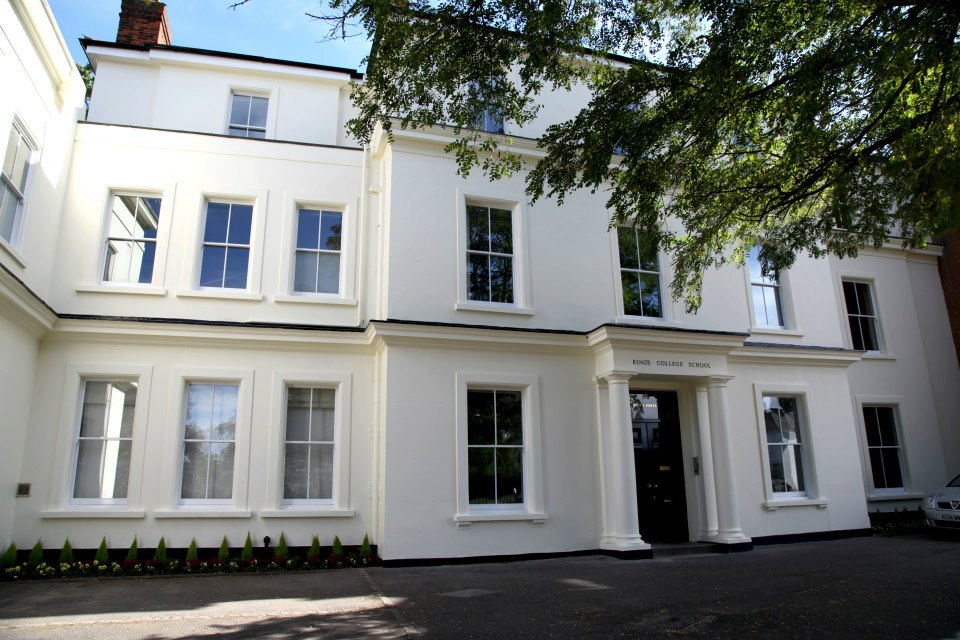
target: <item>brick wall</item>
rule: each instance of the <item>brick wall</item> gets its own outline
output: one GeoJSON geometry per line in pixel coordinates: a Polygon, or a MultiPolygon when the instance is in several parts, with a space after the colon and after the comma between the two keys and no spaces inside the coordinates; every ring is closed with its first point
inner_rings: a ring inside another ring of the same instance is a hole
{"type": "Polygon", "coordinates": [[[943,244],[943,255],[939,262],[940,277],[952,332],[954,345],[960,359],[960,231],[954,230],[945,233],[937,239],[943,244]]]}
{"type": "Polygon", "coordinates": [[[171,43],[171,39],[169,27],[167,20],[165,4],[154,0],[122,0],[119,24],[116,40],[119,43],[143,46],[157,44],[166,45],[171,43]]]}

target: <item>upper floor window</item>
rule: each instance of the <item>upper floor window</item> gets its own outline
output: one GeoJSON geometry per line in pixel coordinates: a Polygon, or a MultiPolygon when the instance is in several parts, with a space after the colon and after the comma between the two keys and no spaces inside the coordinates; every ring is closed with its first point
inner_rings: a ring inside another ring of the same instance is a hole
{"type": "Polygon", "coordinates": [[[804,463],[804,442],[801,433],[800,403],[797,397],[764,395],[762,399],[770,478],[773,493],[781,496],[806,495],[806,489],[804,463]]]}
{"type": "Polygon", "coordinates": [[[783,327],[784,325],[781,301],[781,287],[777,272],[764,274],[759,257],[760,248],[756,246],[749,251],[748,260],[755,327],[783,327]]]}
{"type": "Polygon", "coordinates": [[[105,245],[102,280],[106,282],[137,283],[152,283],[161,203],[161,198],[134,194],[116,194],[111,197],[109,213],[110,218],[105,245]]]}
{"type": "Polygon", "coordinates": [[[134,416],[137,399],[138,384],[134,381],[114,380],[88,380],[84,382],[79,432],[76,443],[73,491],[72,498],[74,502],[116,503],[125,501],[127,496],[132,447],[134,416]]]}
{"type": "Polygon", "coordinates": [[[2,186],[0,193],[0,238],[13,245],[19,232],[20,218],[24,199],[29,167],[36,149],[18,123],[14,121],[11,127],[4,157],[0,179],[2,186]]]}
{"type": "Polygon", "coordinates": [[[231,100],[230,120],[228,130],[230,136],[257,138],[266,138],[266,130],[269,99],[265,97],[232,93],[231,100]]]}
{"type": "Polygon", "coordinates": [[[870,284],[866,282],[844,280],[842,284],[853,349],[868,351],[881,351],[881,346],[878,325],[878,319],[874,303],[872,288],[870,284]]]}
{"type": "Polygon", "coordinates": [[[617,227],[624,315],[662,318],[662,311],[659,258],[656,246],[646,246],[635,227],[617,227]]]}
{"type": "Polygon", "coordinates": [[[204,230],[199,281],[199,287],[206,287],[245,289],[247,285],[253,205],[217,202],[208,202],[204,230]]]}
{"type": "Polygon", "coordinates": [[[341,254],[341,247],[343,220],[343,212],[300,208],[297,213],[297,230],[294,275],[294,291],[298,293],[319,293],[336,294],[340,292],[341,254]]]}
{"type": "Polygon", "coordinates": [[[510,210],[488,206],[467,204],[466,208],[467,228],[467,250],[466,261],[467,299],[471,301],[492,302],[514,304],[514,257],[513,234],[513,214],[510,210]]]}
{"type": "Polygon", "coordinates": [[[475,124],[475,128],[488,133],[505,134],[504,120],[502,112],[489,106],[480,116],[475,124]]]}

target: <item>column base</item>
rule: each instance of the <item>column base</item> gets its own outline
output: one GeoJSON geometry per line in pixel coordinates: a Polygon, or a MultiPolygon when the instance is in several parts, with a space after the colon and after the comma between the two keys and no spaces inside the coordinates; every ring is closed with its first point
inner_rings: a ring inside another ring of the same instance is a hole
{"type": "Polygon", "coordinates": [[[719,550],[724,553],[731,553],[745,551],[749,551],[753,549],[752,539],[741,532],[725,532],[716,534],[700,537],[699,541],[708,542],[720,545],[719,550]]]}
{"type": "Polygon", "coordinates": [[[651,551],[651,545],[643,541],[641,535],[629,535],[627,536],[605,536],[601,539],[600,548],[605,551],[625,552],[644,551],[651,551]]]}

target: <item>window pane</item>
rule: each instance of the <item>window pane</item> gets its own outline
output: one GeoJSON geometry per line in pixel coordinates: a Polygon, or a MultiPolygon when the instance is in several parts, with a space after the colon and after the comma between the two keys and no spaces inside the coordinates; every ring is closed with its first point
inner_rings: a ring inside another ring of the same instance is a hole
{"type": "Polygon", "coordinates": [[[210,465],[208,497],[212,499],[228,499],[232,497],[232,490],[234,459],[234,444],[232,443],[210,445],[210,465]]]}
{"type": "Polygon", "coordinates": [[[265,139],[265,131],[253,129],[248,129],[245,135],[250,138],[261,139],[265,139]]]}
{"type": "Polygon", "coordinates": [[[892,407],[875,407],[874,410],[877,416],[878,428],[880,435],[881,444],[885,446],[898,446],[898,441],[892,407]]]}
{"type": "Polygon", "coordinates": [[[156,245],[154,242],[146,242],[141,245],[142,251],[142,255],[138,274],[136,282],[147,284],[152,282],[152,275],[155,261],[156,245]]]}
{"type": "Polygon", "coordinates": [[[468,445],[493,445],[496,441],[494,414],[494,391],[468,390],[467,395],[468,427],[468,445]]]}
{"type": "Polygon", "coordinates": [[[487,254],[468,254],[467,259],[467,274],[468,300],[490,301],[489,262],[489,258],[487,254]]]}
{"type": "Polygon", "coordinates": [[[0,237],[11,243],[13,239],[14,227],[16,220],[16,216],[19,206],[19,198],[9,187],[6,183],[2,183],[2,190],[0,190],[0,237]]]}
{"type": "Polygon", "coordinates": [[[289,387],[287,393],[286,441],[308,441],[310,436],[309,424],[311,411],[311,389],[289,387]]]}
{"type": "Polygon", "coordinates": [[[18,152],[20,149],[21,136],[18,130],[15,126],[11,126],[6,149],[2,172],[12,180],[14,175],[18,152]]]}
{"type": "Polygon", "coordinates": [[[203,499],[207,497],[207,475],[209,443],[203,442],[184,442],[184,453],[181,488],[181,499],[203,499]]]}
{"type": "Polygon", "coordinates": [[[236,137],[247,137],[247,128],[235,127],[230,126],[228,130],[228,135],[236,137]]]}
{"type": "Polygon", "coordinates": [[[490,251],[497,253],[512,254],[512,212],[508,210],[490,208],[490,251]]]}
{"type": "Polygon", "coordinates": [[[783,468],[784,478],[786,485],[785,491],[804,491],[802,460],[801,449],[799,446],[783,446],[783,468]]]}
{"type": "Polygon", "coordinates": [[[249,245],[252,216],[252,205],[233,204],[231,208],[229,223],[228,243],[232,244],[249,245]]]}
{"type": "Polygon", "coordinates": [[[103,437],[107,414],[107,403],[110,386],[109,382],[87,381],[85,386],[80,429],[80,437],[84,438],[91,437],[103,437]]]}
{"type": "Polygon", "coordinates": [[[315,210],[299,209],[296,248],[318,249],[319,245],[321,212],[315,210]]]}
{"type": "Polygon", "coordinates": [[[105,449],[102,488],[100,498],[126,499],[127,491],[132,443],[129,439],[118,441],[106,441],[105,449]]]}
{"type": "Polygon", "coordinates": [[[497,436],[496,445],[522,445],[522,410],[521,393],[517,391],[497,391],[496,396],[496,424],[497,436]]]}
{"type": "Polygon", "coordinates": [[[623,297],[625,315],[639,316],[643,315],[641,298],[640,293],[640,285],[638,275],[634,272],[626,271],[622,271],[621,274],[623,297]]]}
{"type": "Polygon", "coordinates": [[[325,211],[322,217],[322,225],[320,243],[320,248],[328,250],[340,250],[341,246],[342,220],[342,214],[338,212],[325,211]]]}
{"type": "Polygon", "coordinates": [[[295,256],[294,291],[300,292],[317,293],[317,280],[319,264],[319,254],[314,252],[298,251],[295,256]]]}
{"type": "Polygon", "coordinates": [[[214,391],[211,440],[233,440],[235,436],[237,407],[238,401],[238,385],[216,385],[214,391]]]}
{"type": "Polygon", "coordinates": [[[636,229],[630,227],[618,227],[617,231],[618,235],[620,266],[621,269],[639,269],[639,264],[636,229]]]}
{"type": "Polygon", "coordinates": [[[859,310],[859,313],[863,315],[875,315],[869,285],[865,283],[857,282],[859,283],[854,283],[859,310]]]}
{"type": "Polygon", "coordinates": [[[230,204],[210,202],[207,206],[207,211],[205,223],[204,242],[213,242],[222,243],[226,242],[228,221],[229,220],[230,204]]]}
{"type": "Polygon", "coordinates": [[[842,284],[846,307],[848,314],[859,314],[860,310],[856,294],[855,283],[846,281],[845,280],[842,284]]]}
{"type": "Polygon", "coordinates": [[[230,123],[235,124],[246,125],[249,120],[249,115],[251,98],[249,96],[237,95],[233,95],[232,100],[230,123]]]}
{"type": "Polygon", "coordinates": [[[227,251],[226,270],[223,287],[242,289],[246,288],[249,253],[249,249],[243,248],[229,247],[227,251]]]}
{"type": "Polygon", "coordinates": [[[895,447],[886,447],[881,449],[883,460],[883,466],[886,483],[886,488],[903,488],[903,481],[900,466],[899,449],[895,447]]]}
{"type": "Polygon", "coordinates": [[[308,494],[307,487],[309,444],[293,444],[287,443],[285,447],[284,490],[283,498],[287,500],[306,499],[308,494]]]}
{"type": "Polygon", "coordinates": [[[313,403],[311,429],[311,441],[333,442],[334,438],[335,398],[335,389],[313,389],[313,403]]]}
{"type": "Polygon", "coordinates": [[[512,261],[511,257],[491,256],[489,261],[490,269],[490,301],[504,303],[513,303],[512,261]]]}
{"type": "Polygon", "coordinates": [[[123,238],[130,238],[134,237],[136,197],[130,196],[115,196],[113,199],[113,204],[111,212],[110,225],[108,233],[110,237],[123,238]]]}
{"type": "Polygon", "coordinates": [[[489,251],[488,208],[471,205],[467,205],[467,231],[468,249],[472,251],[489,251]]]}
{"type": "Polygon", "coordinates": [[[310,466],[308,499],[332,499],[333,464],[333,445],[327,444],[310,445],[310,466]]]}
{"type": "Polygon", "coordinates": [[[265,128],[266,126],[268,106],[268,99],[263,97],[251,97],[251,103],[250,110],[249,125],[254,127],[265,128]]]}
{"type": "Polygon", "coordinates": [[[136,397],[136,386],[129,383],[113,383],[109,390],[107,424],[105,435],[111,438],[131,438],[136,397]]]}
{"type": "Polygon", "coordinates": [[[204,246],[202,250],[201,269],[200,273],[199,286],[204,287],[222,287],[226,253],[226,248],[219,246],[204,246]]]}
{"type": "Polygon", "coordinates": [[[638,238],[638,249],[640,254],[639,259],[639,268],[644,271],[659,272],[658,257],[658,252],[656,246],[646,246],[642,239],[638,238]]]}
{"type": "Polygon", "coordinates": [[[94,499],[101,498],[101,464],[104,444],[104,440],[79,440],[73,498],[94,499]]]}
{"type": "Polygon", "coordinates": [[[185,439],[207,439],[210,435],[210,428],[213,418],[214,386],[207,384],[189,384],[187,390],[187,403],[185,423],[185,439]]]}
{"type": "Polygon", "coordinates": [[[876,407],[863,407],[864,418],[868,447],[876,447],[881,445],[881,440],[876,407]]]}
{"type": "Polygon", "coordinates": [[[340,253],[321,253],[317,254],[318,260],[318,270],[316,292],[321,293],[339,293],[340,263],[340,253]]]}
{"type": "Polygon", "coordinates": [[[494,449],[483,447],[470,447],[468,451],[468,474],[469,500],[470,504],[496,504],[494,449]]]}
{"type": "Polygon", "coordinates": [[[869,456],[874,487],[877,489],[883,489],[887,488],[884,472],[882,449],[878,448],[871,448],[869,451],[869,456]]]}
{"type": "Polygon", "coordinates": [[[869,351],[875,351],[879,350],[879,343],[874,318],[870,317],[862,317],[857,319],[859,326],[859,333],[861,337],[861,346],[855,348],[860,348],[869,351]]]}
{"type": "Polygon", "coordinates": [[[662,317],[661,306],[659,276],[650,274],[640,274],[638,279],[640,284],[641,294],[640,298],[642,315],[646,317],[662,317]]]}
{"type": "Polygon", "coordinates": [[[522,465],[522,448],[512,448],[496,448],[497,494],[497,504],[518,504],[523,502],[522,465]]]}

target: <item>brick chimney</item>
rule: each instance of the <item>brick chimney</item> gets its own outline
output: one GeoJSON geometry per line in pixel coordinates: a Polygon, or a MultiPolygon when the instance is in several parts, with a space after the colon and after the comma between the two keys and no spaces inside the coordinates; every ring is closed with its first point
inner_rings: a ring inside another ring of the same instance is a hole
{"type": "Polygon", "coordinates": [[[171,43],[171,36],[166,14],[166,7],[164,3],[156,0],[122,0],[116,43],[146,46],[158,44],[167,45],[171,43]]]}

